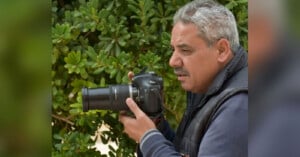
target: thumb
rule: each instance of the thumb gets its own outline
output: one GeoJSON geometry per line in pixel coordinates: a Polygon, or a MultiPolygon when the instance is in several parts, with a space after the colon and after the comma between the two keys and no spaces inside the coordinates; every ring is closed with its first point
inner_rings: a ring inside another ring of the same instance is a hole
{"type": "Polygon", "coordinates": [[[129,74],[127,74],[130,81],[132,81],[133,77],[134,77],[134,73],[131,71],[129,72],[127,73],[129,74]]]}
{"type": "Polygon", "coordinates": [[[139,117],[144,116],[145,114],[137,105],[132,98],[127,98],[126,101],[126,103],[130,110],[132,111],[136,118],[139,117]]]}

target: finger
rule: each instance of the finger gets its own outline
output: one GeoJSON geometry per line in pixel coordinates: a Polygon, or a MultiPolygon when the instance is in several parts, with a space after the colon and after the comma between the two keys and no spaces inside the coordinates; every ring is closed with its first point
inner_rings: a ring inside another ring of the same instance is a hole
{"type": "Polygon", "coordinates": [[[127,116],[125,112],[123,112],[119,114],[119,121],[124,124],[125,122],[126,124],[126,121],[130,120],[128,119],[133,119],[131,117],[127,116]]]}
{"type": "Polygon", "coordinates": [[[128,73],[128,77],[130,81],[133,79],[134,75],[135,74],[131,71],[129,72],[128,73]]]}
{"type": "Polygon", "coordinates": [[[126,115],[127,113],[128,112],[123,110],[118,113],[121,115],[126,115]]]}
{"type": "Polygon", "coordinates": [[[126,103],[130,110],[132,111],[136,118],[139,117],[144,116],[145,114],[137,105],[133,100],[132,98],[127,98],[126,101],[126,103]]]}

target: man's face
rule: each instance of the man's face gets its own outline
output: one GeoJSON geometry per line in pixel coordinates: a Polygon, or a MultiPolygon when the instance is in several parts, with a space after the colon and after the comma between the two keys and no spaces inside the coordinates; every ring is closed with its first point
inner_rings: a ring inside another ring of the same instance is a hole
{"type": "Polygon", "coordinates": [[[217,49],[213,46],[209,47],[205,41],[199,37],[198,32],[196,25],[192,24],[185,24],[181,22],[177,22],[174,26],[172,30],[171,45],[173,49],[173,53],[169,61],[169,65],[174,68],[174,72],[181,83],[182,88],[187,91],[190,91],[196,93],[205,93],[215,77],[219,70],[220,66],[217,61],[217,49]]]}

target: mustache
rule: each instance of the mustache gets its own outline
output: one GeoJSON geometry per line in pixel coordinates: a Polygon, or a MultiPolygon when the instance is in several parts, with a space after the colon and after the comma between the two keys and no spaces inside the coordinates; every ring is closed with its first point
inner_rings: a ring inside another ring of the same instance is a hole
{"type": "Polygon", "coordinates": [[[186,70],[182,68],[174,68],[174,73],[177,75],[189,75],[189,72],[186,70]]]}

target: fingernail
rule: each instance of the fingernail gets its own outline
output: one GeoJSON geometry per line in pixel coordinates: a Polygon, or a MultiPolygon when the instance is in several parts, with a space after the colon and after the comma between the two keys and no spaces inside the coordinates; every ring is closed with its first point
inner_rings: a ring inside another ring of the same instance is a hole
{"type": "Polygon", "coordinates": [[[126,103],[132,103],[132,102],[131,98],[127,98],[126,101],[126,103]]]}

